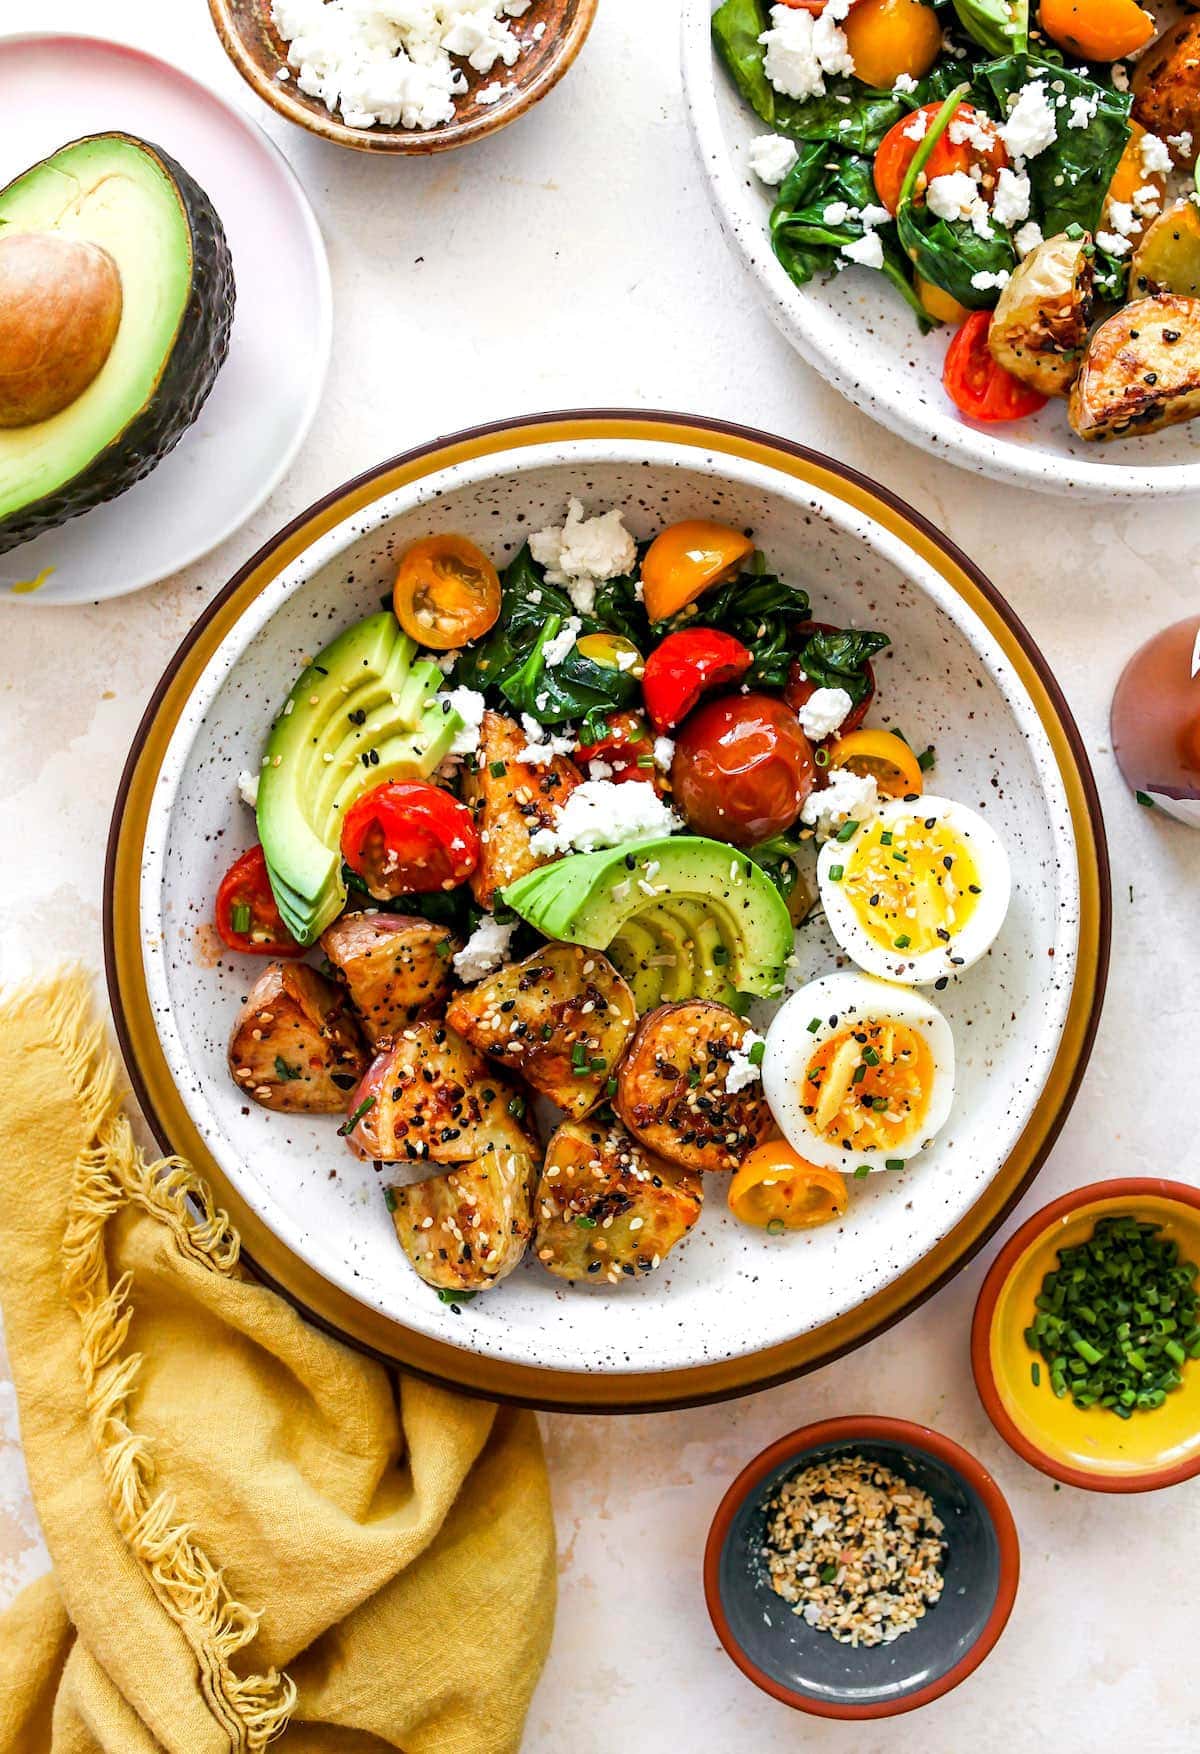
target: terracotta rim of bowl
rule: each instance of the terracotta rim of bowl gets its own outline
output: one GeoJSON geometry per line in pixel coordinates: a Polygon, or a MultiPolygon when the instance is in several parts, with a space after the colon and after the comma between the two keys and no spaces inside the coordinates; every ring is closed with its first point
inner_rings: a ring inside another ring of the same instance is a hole
{"type": "Polygon", "coordinates": [[[839,1417],[811,1424],[775,1441],[746,1465],[727,1489],[715,1513],[706,1543],[703,1566],[704,1593],[710,1617],[723,1647],[740,1670],[761,1689],[787,1706],[824,1718],[857,1721],[895,1716],[919,1709],[956,1688],[978,1668],[997,1643],[1009,1619],[1017,1593],[1020,1571],[1019,1541],[1012,1513],[996,1481],[978,1460],[955,1441],[923,1425],[896,1418],[870,1415],[839,1417]],[[999,1550],[999,1576],[996,1599],[977,1638],[956,1664],[935,1681],[902,1697],[863,1705],[845,1704],[813,1697],[778,1682],[755,1664],[735,1638],[724,1610],[719,1579],[721,1555],[734,1517],[748,1495],[779,1465],[793,1459],[801,1464],[805,1452],[827,1443],[881,1440],[932,1456],[964,1479],[979,1497],[995,1531],[999,1550]]]}
{"type": "Polygon", "coordinates": [[[599,0],[578,0],[574,16],[553,40],[556,52],[548,54],[527,87],[519,88],[512,99],[467,120],[450,122],[431,130],[391,128],[364,129],[352,128],[329,111],[324,114],[309,109],[293,97],[288,84],[267,75],[247,48],[230,15],[229,0],[208,0],[210,15],[220,41],[231,63],[257,96],[283,118],[332,143],[362,152],[401,156],[427,156],[485,139],[529,111],[559,83],[577,58],[595,20],[599,0]]]}
{"type": "Polygon", "coordinates": [[[977,1391],[993,1426],[1018,1456],[1047,1476],[1085,1490],[1121,1494],[1148,1492],[1179,1484],[1200,1475],[1200,1452],[1176,1465],[1118,1475],[1093,1472],[1062,1463],[1047,1454],[1009,1414],[1002,1401],[991,1360],[991,1339],[998,1301],[1008,1279],[1027,1249],[1061,1219],[1091,1204],[1114,1199],[1131,1201],[1152,1196],[1200,1209],[1200,1188],[1162,1178],[1118,1178],[1074,1189],[1039,1210],[1018,1229],[998,1253],[983,1282],[974,1311],[971,1336],[971,1364],[977,1391]]]}
{"type": "Polygon", "coordinates": [[[955,1276],[995,1232],[1035,1178],[1067,1117],[1086,1067],[1102,1007],[1111,941],[1111,897],[1107,848],[1097,789],[1080,734],[1047,660],[999,591],[928,519],[860,472],[790,440],[717,419],[642,410],[600,409],[543,413],[489,423],[418,446],[340,485],[275,533],[209,602],[171,657],[137,728],[115,800],[105,868],[103,915],[106,976],[117,1036],[136,1098],[164,1152],[189,1157],[241,1233],[247,1265],[315,1324],[382,1360],[464,1393],[543,1409],[598,1412],[658,1411],[733,1398],[787,1381],[849,1352],[902,1319],[955,1276]],[[344,1294],[281,1245],[222,1173],[187,1113],[162,1055],[142,966],[138,895],[144,832],[156,775],[178,718],[200,673],[240,616],[277,575],[328,530],[401,485],[461,462],[561,441],[643,439],[694,449],[710,461],[725,455],[776,470],[867,515],[939,572],[985,623],[1030,694],[1057,761],[1070,809],[1080,886],[1080,938],[1068,1016],[1045,1087],[1020,1139],[968,1212],[906,1272],[841,1317],[763,1351],[685,1370],[596,1374],[517,1365],[419,1335],[344,1294]]]}

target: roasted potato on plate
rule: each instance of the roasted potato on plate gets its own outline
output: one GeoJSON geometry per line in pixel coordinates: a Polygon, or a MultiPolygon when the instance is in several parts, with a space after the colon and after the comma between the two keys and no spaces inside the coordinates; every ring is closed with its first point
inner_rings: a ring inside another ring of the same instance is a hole
{"type": "Polygon", "coordinates": [[[578,767],[560,755],[541,766],[516,760],[529,741],[517,724],[506,716],[490,710],[484,714],[476,769],[464,775],[463,797],[472,805],[482,844],[480,862],[470,881],[478,904],[491,910],[497,891],[549,861],[531,854],[528,843],[537,830],[554,826],[555,810],[583,779],[578,767]]]}
{"type": "Polygon", "coordinates": [[[519,1072],[530,1085],[574,1117],[585,1115],[602,1100],[607,1082],[634,1031],[638,1016],[629,987],[603,953],[573,945],[553,944],[483,980],[478,986],[455,996],[447,1010],[447,1022],[478,1048],[519,1072]]]}
{"type": "Polygon", "coordinates": [[[1200,416],[1200,300],[1176,295],[1159,295],[1135,301],[1112,315],[1093,333],[1071,393],[1069,412],[1071,426],[1082,439],[1102,441],[1155,431],[1200,416]]]}
{"type": "Polygon", "coordinates": [[[535,1149],[524,1123],[526,1098],[510,1080],[442,1021],[424,1020],[405,1027],[376,1057],[346,1104],[354,1124],[348,1136],[352,1150],[364,1158],[388,1161],[410,1160],[452,1164],[468,1162],[492,1147],[529,1155],[535,1149]]]}
{"type": "Polygon", "coordinates": [[[1132,82],[1135,97],[1133,114],[1148,130],[1165,138],[1191,133],[1193,150],[1187,156],[1178,151],[1176,155],[1183,162],[1194,163],[1200,148],[1200,18],[1190,17],[1178,23],[1149,48],[1136,66],[1132,82]]]}
{"type": "Polygon", "coordinates": [[[1189,197],[1172,205],[1151,224],[1137,246],[1130,266],[1130,293],[1134,297],[1164,293],[1172,293],[1193,298],[1200,298],[1200,207],[1189,197]]]}
{"type": "Polygon", "coordinates": [[[644,1151],[620,1124],[582,1121],[563,1123],[550,1139],[535,1201],[535,1255],[546,1270],[562,1279],[615,1283],[652,1272],[697,1221],[703,1201],[703,1180],[696,1172],[672,1166],[644,1151]]]}
{"type": "Polygon", "coordinates": [[[271,963],[255,982],[236,1020],[227,1055],[234,1081],[252,1100],[269,1109],[289,1112],[342,1113],[367,1061],[362,1039],[340,989],[304,963],[271,963]]]}
{"type": "Polygon", "coordinates": [[[735,1170],[751,1149],[765,1138],[773,1122],[759,1081],[732,1093],[725,1088],[732,1060],[748,1033],[746,1024],[725,1006],[710,1001],[690,1000],[660,1006],[643,1018],[619,1071],[614,1106],[625,1125],[648,1150],[683,1168],[711,1171],[735,1170]]]}
{"type": "Polygon", "coordinates": [[[462,945],[448,929],[418,917],[382,913],[353,913],[344,915],[324,932],[319,943],[346,989],[369,1042],[374,1045],[430,1008],[439,1008],[452,987],[452,956],[462,945]]]}
{"type": "Polygon", "coordinates": [[[398,1239],[418,1275],[429,1285],[449,1291],[482,1291],[496,1285],[520,1263],[532,1233],[536,1159],[528,1152],[493,1148],[455,1169],[414,1184],[388,1189],[387,1197],[398,1239]]]}
{"type": "Polygon", "coordinates": [[[1062,233],[1043,242],[1022,261],[1002,291],[988,331],[988,346],[993,358],[1014,376],[1046,395],[1066,396],[1078,371],[1092,318],[1094,269],[1087,234],[1075,240],[1062,233]]]}

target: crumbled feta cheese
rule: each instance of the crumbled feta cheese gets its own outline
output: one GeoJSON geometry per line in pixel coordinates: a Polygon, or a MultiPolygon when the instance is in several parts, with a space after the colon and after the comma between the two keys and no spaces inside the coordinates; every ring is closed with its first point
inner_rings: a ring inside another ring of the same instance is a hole
{"type": "Polygon", "coordinates": [[[1179,159],[1186,162],[1192,158],[1194,145],[1194,137],[1191,130],[1184,130],[1179,133],[1167,137],[1167,143],[1179,159]]]}
{"type": "Polygon", "coordinates": [[[555,813],[555,827],[538,829],[530,839],[530,850],[535,857],[575,851],[587,852],[632,841],[669,835],[684,827],[679,817],[661,800],[652,786],[589,779],[574,789],[555,813]]]}
{"type": "Polygon", "coordinates": [[[546,666],[552,668],[563,662],[575,645],[583,624],[577,617],[569,617],[559,632],[546,642],[542,649],[542,655],[546,666]]]}
{"type": "Polygon", "coordinates": [[[442,653],[430,653],[432,660],[441,671],[443,675],[448,675],[452,671],[462,654],[461,649],[455,649],[442,653]]]}
{"type": "Polygon", "coordinates": [[[765,1047],[765,1038],[748,1029],[738,1048],[732,1051],[725,1078],[725,1089],[727,1094],[736,1094],[761,1080],[761,1066],[750,1058],[751,1052],[756,1046],[765,1047]]]}
{"type": "Polygon", "coordinates": [[[857,211],[843,202],[832,202],[825,207],[822,214],[823,222],[829,227],[839,227],[845,223],[849,216],[857,211]]]}
{"type": "Polygon", "coordinates": [[[818,839],[826,839],[848,820],[862,822],[873,816],[878,808],[878,793],[874,777],[857,775],[847,768],[837,768],[830,773],[828,786],[811,793],[802,808],[801,819],[803,823],[816,829],[818,839]]]}
{"type": "Polygon", "coordinates": [[[1142,174],[1146,177],[1169,174],[1173,168],[1173,159],[1166,143],[1155,134],[1148,132],[1142,136],[1139,147],[1139,155],[1142,174]]]}
{"type": "Polygon", "coordinates": [[[996,223],[1009,229],[1028,219],[1030,211],[1031,187],[1028,176],[1022,173],[1015,173],[1006,166],[999,170],[992,202],[992,216],[996,223]]]}
{"type": "Polygon", "coordinates": [[[796,714],[801,728],[810,740],[819,742],[834,734],[852,709],[853,701],[849,693],[842,688],[818,687],[796,714]]]}
{"type": "Polygon", "coordinates": [[[588,764],[588,776],[593,780],[610,780],[615,772],[613,765],[600,758],[594,758],[588,764]]]}
{"type": "Polygon", "coordinates": [[[990,154],[994,147],[994,135],[989,127],[986,127],[972,115],[964,115],[960,113],[948,125],[947,134],[952,144],[970,144],[980,153],[986,155],[990,154]]]}
{"type": "Polygon", "coordinates": [[[482,693],[465,687],[459,687],[447,692],[440,697],[445,704],[445,710],[456,712],[462,721],[462,727],[455,732],[449,754],[462,756],[476,753],[479,749],[481,725],[486,703],[482,693]]]}
{"type": "Polygon", "coordinates": [[[1130,83],[1128,71],[1125,65],[1119,61],[1111,64],[1110,73],[1114,90],[1126,94],[1130,89],[1130,83]]]}
{"type": "Polygon", "coordinates": [[[503,965],[507,959],[510,943],[517,926],[518,921],[500,923],[491,915],[484,917],[464,945],[452,958],[454,971],[464,983],[476,983],[503,965]]]}
{"type": "Polygon", "coordinates": [[[653,748],[653,757],[655,764],[661,771],[668,772],[671,768],[675,754],[675,742],[669,737],[664,735],[656,737],[653,748]]]}
{"type": "Polygon", "coordinates": [[[1067,119],[1067,128],[1082,130],[1086,129],[1094,118],[1098,110],[1100,94],[1096,92],[1090,96],[1083,94],[1074,95],[1070,100],[1070,112],[1067,119]]]}
{"type": "Polygon", "coordinates": [[[948,220],[958,220],[971,218],[974,208],[981,202],[977,187],[967,172],[955,171],[932,178],[926,190],[926,201],[930,210],[936,217],[948,220]]]}
{"type": "Polygon", "coordinates": [[[855,263],[874,269],[882,269],[884,262],[884,255],[882,242],[876,232],[868,231],[863,237],[842,246],[842,256],[855,263]]]}
{"type": "Polygon", "coordinates": [[[256,810],[260,775],[243,770],[239,773],[237,781],[237,792],[240,799],[252,809],[256,810]]]}
{"type": "Polygon", "coordinates": [[[839,27],[839,18],[846,14],[832,2],[816,20],[808,12],[780,4],[771,7],[770,28],[757,39],[767,49],[763,64],[767,79],[781,94],[800,99],[825,94],[825,74],[853,73],[854,65],[845,34],[839,27]]]}
{"type": "Polygon", "coordinates": [[[971,281],[972,287],[979,291],[1002,290],[1009,282],[1011,276],[1008,270],[1001,270],[994,272],[980,270],[972,274],[971,281]]]}
{"type": "Polygon", "coordinates": [[[582,614],[590,613],[594,605],[596,583],[629,574],[636,564],[636,542],[624,525],[622,512],[617,508],[586,520],[580,500],[573,498],[568,503],[567,517],[560,529],[549,527],[530,536],[530,550],[535,561],[546,569],[547,583],[565,586],[576,609],[582,614]]]}
{"type": "Polygon", "coordinates": [[[1132,205],[1110,198],[1106,205],[1105,216],[1112,230],[1125,239],[1130,238],[1140,227],[1132,205]]]}
{"type": "Polygon", "coordinates": [[[902,72],[897,75],[891,89],[895,95],[910,95],[917,92],[919,81],[907,72],[902,72]]]}
{"type": "Polygon", "coordinates": [[[489,107],[499,101],[505,89],[500,81],[496,80],[476,92],[476,102],[481,106],[489,107]]]}
{"type": "Polygon", "coordinates": [[[526,746],[517,752],[515,760],[530,765],[547,765],[557,756],[571,756],[577,746],[574,734],[554,734],[524,711],[521,715],[521,723],[526,739],[526,746]]]}
{"type": "Polygon", "coordinates": [[[783,135],[769,134],[757,137],[750,142],[749,159],[751,170],[764,183],[772,186],[781,184],[797,161],[798,153],[794,143],[783,135]]]}
{"type": "Polygon", "coordinates": [[[1040,225],[1035,221],[1030,221],[1014,233],[1013,241],[1019,255],[1022,259],[1041,246],[1045,239],[1040,225]]]}
{"type": "Polygon", "coordinates": [[[318,99],[351,126],[367,128],[380,123],[429,130],[454,118],[456,100],[468,87],[456,57],[481,73],[488,73],[498,61],[511,68],[517,61],[521,45],[505,21],[526,11],[530,0],[272,0],[270,16],[287,47],[289,62],[300,90],[318,99]]]}
{"type": "Polygon", "coordinates": [[[872,229],[887,224],[892,220],[893,216],[887,208],[879,205],[868,205],[860,210],[858,217],[865,228],[872,229]]]}
{"type": "Polygon", "coordinates": [[[1158,213],[1161,206],[1161,193],[1158,183],[1149,183],[1134,191],[1132,204],[1137,215],[1142,218],[1151,217],[1158,213]]]}
{"type": "Polygon", "coordinates": [[[1115,232],[1099,231],[1096,235],[1096,244],[1107,253],[1115,257],[1121,257],[1128,253],[1132,246],[1129,238],[1115,232]]]}
{"type": "Polygon", "coordinates": [[[929,118],[923,108],[914,112],[908,123],[904,127],[902,131],[905,138],[918,142],[924,139],[929,127],[929,118]]]}
{"type": "Polygon", "coordinates": [[[1014,158],[1026,159],[1036,157],[1057,139],[1057,126],[1054,110],[1048,98],[1045,81],[1036,79],[1023,87],[999,132],[1006,148],[1014,158]]]}

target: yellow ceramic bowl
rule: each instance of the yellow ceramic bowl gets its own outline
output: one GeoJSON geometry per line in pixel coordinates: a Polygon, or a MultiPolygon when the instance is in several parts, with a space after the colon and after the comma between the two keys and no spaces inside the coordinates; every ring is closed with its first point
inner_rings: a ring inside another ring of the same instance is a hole
{"type": "Polygon", "coordinates": [[[1033,1384],[1031,1366],[1035,1359],[1024,1338],[1045,1273],[1056,1268],[1058,1250],[1086,1241],[1101,1217],[1124,1215],[1161,1225],[1164,1234],[1177,1243],[1182,1257],[1200,1263],[1200,1189],[1164,1180],[1134,1178],[1104,1182],[1078,1189],[1042,1209],[1013,1235],[991,1267],[977,1301],[972,1330],[972,1364],[978,1391],[997,1430],[1020,1456],[1043,1472],[1071,1485],[1107,1492],[1141,1492],[1176,1484],[1200,1473],[1200,1361],[1190,1361],[1183,1371],[1183,1385],[1158,1409],[1123,1421],[1102,1408],[1079,1409],[1052,1393],[1044,1364],[1039,1387],[1033,1384]]]}

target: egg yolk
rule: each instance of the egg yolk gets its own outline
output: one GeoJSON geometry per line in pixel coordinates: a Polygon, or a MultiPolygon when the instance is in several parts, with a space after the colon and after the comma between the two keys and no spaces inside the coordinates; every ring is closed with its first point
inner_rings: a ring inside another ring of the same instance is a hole
{"type": "Polygon", "coordinates": [[[928,1109],[934,1074],[933,1056],[922,1033],[899,1020],[877,1020],[831,1034],[814,1053],[806,1068],[802,1105],[817,1133],[848,1150],[881,1151],[906,1143],[920,1130],[928,1109]]]}
{"type": "Polygon", "coordinates": [[[978,870],[964,838],[939,817],[910,817],[888,826],[878,819],[863,832],[844,866],[842,888],[859,922],[870,938],[884,949],[899,949],[915,957],[951,942],[973,914],[981,888],[978,870]]]}

